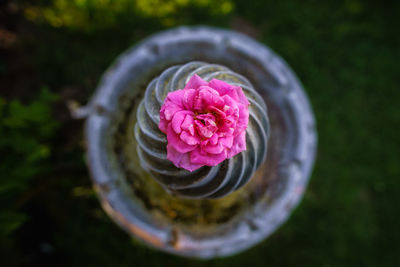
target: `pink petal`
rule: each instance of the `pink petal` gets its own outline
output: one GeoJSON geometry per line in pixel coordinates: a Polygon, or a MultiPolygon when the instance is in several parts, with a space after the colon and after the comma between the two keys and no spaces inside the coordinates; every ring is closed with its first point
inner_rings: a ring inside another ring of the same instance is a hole
{"type": "Polygon", "coordinates": [[[178,134],[180,133],[182,129],[180,128],[183,126],[181,126],[186,116],[193,116],[193,112],[191,111],[186,110],[182,110],[175,113],[171,121],[171,124],[174,131],[178,134]]]}
{"type": "Polygon", "coordinates": [[[229,106],[229,109],[225,112],[227,115],[238,116],[239,107],[238,106],[239,103],[237,102],[229,96],[227,95],[222,96],[222,97],[224,101],[225,105],[229,106]]]}
{"type": "Polygon", "coordinates": [[[194,89],[186,89],[185,91],[184,89],[183,102],[184,108],[188,110],[192,110],[193,108],[193,104],[196,93],[196,90],[194,89]]]}
{"type": "Polygon", "coordinates": [[[188,113],[185,118],[181,125],[181,128],[186,131],[187,131],[192,135],[194,135],[194,127],[193,122],[194,124],[193,114],[189,115],[188,113]]]}
{"type": "Polygon", "coordinates": [[[207,127],[202,127],[197,130],[199,130],[201,135],[206,138],[210,138],[212,136],[214,132],[207,127]]]}
{"type": "Polygon", "coordinates": [[[226,148],[231,148],[233,144],[233,140],[234,140],[233,136],[225,136],[227,137],[223,137],[219,138],[219,143],[226,148]]]}
{"type": "Polygon", "coordinates": [[[219,122],[219,131],[220,133],[224,133],[224,135],[220,135],[220,136],[224,136],[228,135],[228,136],[233,134],[237,123],[237,118],[234,118],[233,116],[229,116],[219,122]]]}
{"type": "Polygon", "coordinates": [[[249,105],[250,104],[241,87],[239,86],[234,86],[234,88],[236,91],[239,98],[239,102],[245,105],[249,105]]]}
{"type": "Polygon", "coordinates": [[[198,145],[200,143],[200,139],[196,136],[193,136],[188,133],[189,132],[183,131],[182,132],[180,135],[180,139],[186,143],[186,144],[191,145],[198,145]]]}
{"type": "Polygon", "coordinates": [[[227,157],[230,158],[243,151],[246,150],[246,133],[244,130],[243,132],[236,136],[233,141],[233,144],[230,150],[228,150],[228,154],[227,157]]]}
{"type": "Polygon", "coordinates": [[[184,94],[184,90],[175,90],[177,91],[169,92],[167,95],[166,99],[164,100],[164,104],[167,101],[169,101],[177,105],[182,108],[183,108],[183,102],[182,102],[184,94]]]}
{"type": "Polygon", "coordinates": [[[209,140],[209,141],[212,145],[216,145],[219,139],[218,134],[215,133],[209,140]]]}
{"type": "Polygon", "coordinates": [[[209,144],[205,146],[202,146],[201,149],[205,152],[212,154],[218,154],[222,153],[225,148],[220,144],[214,145],[209,144]]]}
{"type": "Polygon", "coordinates": [[[207,85],[207,82],[205,81],[196,74],[194,75],[193,75],[187,83],[184,88],[185,90],[188,89],[196,89],[201,86],[206,85],[207,85]]]}
{"type": "Polygon", "coordinates": [[[203,147],[207,145],[210,141],[210,139],[205,139],[201,141],[201,146],[203,147]]]}
{"type": "Polygon", "coordinates": [[[169,125],[167,131],[167,137],[168,145],[170,145],[175,148],[178,152],[182,153],[186,153],[191,151],[195,149],[198,146],[190,145],[189,145],[181,140],[179,136],[174,132],[171,125],[169,125]]]}
{"type": "Polygon", "coordinates": [[[167,159],[171,161],[176,167],[179,167],[183,157],[185,154],[179,152],[170,144],[168,144],[167,147],[167,159]]]}
{"type": "MultiPolygon", "coordinates": [[[[214,106],[210,106],[212,107],[209,107],[209,111],[213,113],[214,114],[218,117],[218,120],[222,120],[226,118],[226,116],[225,112],[214,106]]],[[[229,108],[226,104],[225,106],[227,106],[229,108]]]]}
{"type": "Polygon", "coordinates": [[[222,162],[222,161],[226,159],[226,153],[225,149],[222,153],[218,154],[211,154],[203,152],[200,148],[201,147],[198,147],[190,153],[190,158],[192,163],[202,164],[204,165],[211,166],[215,166],[222,162]]]}
{"type": "Polygon", "coordinates": [[[181,161],[179,166],[191,172],[198,169],[199,168],[204,166],[205,165],[191,162],[190,158],[190,154],[188,152],[186,155],[185,153],[181,161]]]}
{"type": "Polygon", "coordinates": [[[181,127],[181,125],[185,117],[186,113],[186,111],[180,111],[175,113],[171,122],[172,127],[175,132],[175,133],[180,134],[182,130],[181,127]]]}
{"type": "Polygon", "coordinates": [[[160,130],[164,133],[166,134],[168,125],[169,122],[165,119],[164,111],[162,107],[160,113],[160,120],[159,125],[158,125],[160,130]]]}
{"type": "Polygon", "coordinates": [[[213,79],[209,82],[209,86],[217,91],[218,91],[221,96],[225,95],[229,95],[230,97],[236,101],[239,101],[239,97],[235,88],[235,86],[233,86],[223,81],[217,80],[218,79],[213,79]]]}
{"type": "Polygon", "coordinates": [[[210,106],[223,107],[224,105],[224,100],[221,98],[219,92],[207,86],[203,86],[199,88],[198,99],[201,103],[202,107],[203,110],[208,108],[210,106]]]}
{"type": "Polygon", "coordinates": [[[175,166],[179,168],[183,168],[191,172],[203,166],[202,164],[198,164],[190,162],[190,156],[189,152],[184,154],[180,153],[171,146],[167,144],[167,159],[171,161],[175,166]]]}
{"type": "Polygon", "coordinates": [[[183,108],[179,106],[172,102],[167,100],[168,101],[165,101],[163,106],[162,109],[163,112],[161,112],[166,120],[168,121],[172,120],[172,119],[176,112],[183,110],[181,109],[183,108]]]}
{"type": "Polygon", "coordinates": [[[244,131],[247,128],[248,124],[249,115],[249,111],[247,107],[243,105],[240,105],[239,108],[239,117],[237,121],[236,130],[238,132],[244,131]]]}

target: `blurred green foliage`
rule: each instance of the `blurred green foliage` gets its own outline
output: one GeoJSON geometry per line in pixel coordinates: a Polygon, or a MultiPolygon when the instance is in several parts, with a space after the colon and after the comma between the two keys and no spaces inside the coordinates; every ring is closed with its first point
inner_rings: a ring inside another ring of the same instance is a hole
{"type": "Polygon", "coordinates": [[[287,1],[203,0],[145,1],[113,0],[51,0],[29,1],[20,0],[3,3],[1,14],[9,14],[3,27],[15,35],[15,44],[4,47],[4,31],[0,33],[0,52],[5,58],[0,63],[0,92],[5,95],[0,102],[0,132],[1,170],[0,189],[4,198],[0,215],[2,239],[0,236],[0,265],[59,266],[244,266],[400,266],[400,217],[397,206],[400,201],[400,146],[398,126],[400,122],[398,60],[400,56],[399,14],[400,1],[326,0],[287,1]],[[204,24],[235,29],[252,35],[272,48],[290,64],[305,86],[316,115],[319,138],[318,157],[312,179],[301,205],[286,224],[262,244],[236,256],[204,262],[179,258],[150,249],[134,242],[105,215],[94,195],[83,158],[82,123],[73,121],[69,116],[64,103],[71,98],[85,103],[93,91],[102,73],[121,52],[150,34],[180,24],[204,24]],[[48,85],[54,92],[37,90],[44,84],[48,85]],[[55,94],[59,97],[55,109],[51,109],[55,94]]]}
{"type": "Polygon", "coordinates": [[[26,220],[26,216],[10,204],[16,197],[20,197],[21,194],[28,189],[30,180],[36,175],[49,170],[50,166],[48,160],[51,153],[51,148],[46,141],[53,135],[59,123],[54,120],[50,106],[58,97],[47,89],[43,88],[38,96],[29,105],[23,105],[17,100],[7,102],[4,98],[0,98],[0,154],[3,155],[0,164],[0,172],[2,176],[0,183],[1,210],[0,211],[0,238],[6,236],[14,231],[26,220]]]}
{"type": "Polygon", "coordinates": [[[129,17],[137,15],[147,17],[158,20],[162,24],[166,26],[171,26],[176,25],[182,13],[187,8],[195,8],[204,10],[207,13],[211,13],[215,16],[227,14],[233,10],[233,3],[229,0],[172,0],[168,1],[158,0],[139,0],[135,1],[129,0],[55,0],[45,7],[36,5],[28,5],[24,10],[25,17],[31,21],[47,23],[54,27],[62,27],[85,30],[90,30],[120,26],[121,21],[121,17],[129,17]]]}

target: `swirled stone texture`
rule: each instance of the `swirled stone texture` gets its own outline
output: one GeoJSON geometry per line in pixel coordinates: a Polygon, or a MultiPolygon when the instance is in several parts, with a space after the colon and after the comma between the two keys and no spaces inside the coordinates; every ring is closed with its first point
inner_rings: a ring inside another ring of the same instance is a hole
{"type": "Polygon", "coordinates": [[[269,125],[266,104],[247,79],[223,66],[198,62],[191,62],[184,65],[170,67],[158,77],[151,81],[146,89],[144,99],[140,102],[137,112],[137,122],[135,126],[135,135],[138,145],[137,150],[143,168],[147,171],[170,192],[182,197],[193,198],[217,198],[222,197],[238,189],[246,184],[266,157],[267,145],[269,133],[269,125]],[[217,79],[233,85],[240,86],[249,102],[249,120],[246,132],[246,150],[229,159],[225,160],[216,166],[212,167],[204,166],[192,172],[175,167],[167,158],[167,140],[165,134],[160,131],[158,127],[160,120],[160,109],[163,102],[168,93],[183,88],[190,78],[196,74],[206,81],[217,79]]]}

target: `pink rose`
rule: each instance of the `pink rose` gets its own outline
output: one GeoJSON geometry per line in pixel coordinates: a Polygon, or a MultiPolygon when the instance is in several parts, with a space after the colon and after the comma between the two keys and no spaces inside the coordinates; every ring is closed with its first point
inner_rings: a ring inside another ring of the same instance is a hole
{"type": "Polygon", "coordinates": [[[246,130],[248,123],[249,113],[248,109],[249,103],[241,88],[216,79],[206,82],[197,75],[193,75],[189,81],[183,89],[168,93],[160,111],[160,118],[159,129],[167,135],[167,158],[177,167],[192,171],[204,166],[215,166],[225,160],[232,157],[246,149],[246,130]]]}

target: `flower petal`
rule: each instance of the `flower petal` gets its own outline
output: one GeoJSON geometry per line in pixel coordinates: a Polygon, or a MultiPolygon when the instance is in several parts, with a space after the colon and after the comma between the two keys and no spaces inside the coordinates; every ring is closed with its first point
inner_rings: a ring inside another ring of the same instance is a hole
{"type": "Polygon", "coordinates": [[[229,84],[223,81],[215,79],[213,79],[209,82],[209,86],[218,91],[221,96],[225,95],[229,95],[233,100],[238,101],[239,101],[239,97],[235,88],[235,86],[229,84]]]}
{"type": "Polygon", "coordinates": [[[230,150],[227,151],[227,157],[230,158],[243,151],[246,150],[246,132],[244,131],[242,132],[234,138],[233,143],[233,144],[230,150]]]}
{"type": "Polygon", "coordinates": [[[181,108],[183,109],[183,104],[182,99],[183,101],[184,90],[175,90],[177,91],[170,92],[168,93],[166,98],[165,101],[169,101],[177,105],[181,108]]]}
{"type": "Polygon", "coordinates": [[[176,112],[181,111],[182,109],[181,107],[170,101],[166,101],[163,106],[160,113],[160,119],[162,115],[168,121],[172,120],[172,119],[176,112]]]}
{"type": "Polygon", "coordinates": [[[181,128],[186,131],[188,131],[191,135],[195,135],[194,128],[194,123],[193,114],[191,115],[187,114],[184,120],[181,125],[181,128]]]}
{"type": "Polygon", "coordinates": [[[167,159],[171,161],[175,166],[179,168],[183,168],[192,172],[193,171],[203,166],[205,165],[193,163],[190,160],[190,154],[188,153],[184,153],[184,154],[177,151],[173,146],[167,145],[167,159]]]}
{"type": "Polygon", "coordinates": [[[222,153],[225,148],[220,144],[213,145],[209,144],[205,146],[202,146],[201,148],[202,150],[208,153],[213,154],[218,154],[222,153]]]}
{"type": "Polygon", "coordinates": [[[200,139],[196,136],[194,136],[185,131],[182,131],[180,135],[180,139],[186,143],[186,144],[191,145],[196,145],[200,144],[200,139]]]}
{"type": "Polygon", "coordinates": [[[168,127],[167,132],[167,137],[168,145],[170,145],[175,148],[178,152],[182,153],[186,153],[191,151],[195,149],[198,146],[190,145],[189,145],[181,140],[179,136],[176,134],[172,128],[171,123],[168,127]]]}
{"type": "Polygon", "coordinates": [[[185,90],[188,89],[196,89],[201,86],[209,84],[200,77],[196,74],[194,74],[187,83],[184,88],[185,90]]]}
{"type": "Polygon", "coordinates": [[[180,112],[176,112],[173,117],[171,123],[172,129],[176,132],[174,133],[180,134],[182,130],[181,127],[181,125],[185,117],[185,111],[178,111],[180,112]]]}
{"type": "Polygon", "coordinates": [[[180,167],[180,162],[181,162],[183,157],[185,154],[179,152],[170,144],[168,144],[167,147],[167,159],[171,161],[176,167],[180,167]]]}
{"type": "Polygon", "coordinates": [[[183,110],[175,113],[171,121],[171,124],[173,129],[177,134],[181,133],[181,130],[182,124],[187,116],[193,116],[193,111],[183,110]]]}
{"type": "Polygon", "coordinates": [[[233,140],[234,140],[233,136],[225,136],[227,137],[223,137],[219,138],[219,143],[226,148],[231,148],[233,144],[233,140]]]}
{"type": "Polygon", "coordinates": [[[203,152],[200,147],[198,147],[190,153],[190,158],[192,163],[202,164],[204,165],[211,166],[215,166],[217,165],[227,158],[227,155],[225,149],[222,153],[218,154],[211,154],[203,152]]]}
{"type": "Polygon", "coordinates": [[[186,89],[185,91],[184,89],[183,101],[183,105],[186,110],[191,110],[193,109],[193,105],[194,99],[196,95],[196,90],[194,89],[186,89]]]}
{"type": "Polygon", "coordinates": [[[221,97],[218,91],[214,90],[214,89],[207,86],[202,86],[199,88],[198,95],[198,101],[201,101],[201,108],[204,110],[208,109],[211,106],[219,107],[223,107],[224,105],[224,101],[221,97]]]}
{"type": "Polygon", "coordinates": [[[250,104],[241,87],[239,86],[234,86],[234,88],[236,91],[239,98],[239,102],[243,104],[248,106],[250,104]]]}
{"type": "Polygon", "coordinates": [[[170,121],[167,121],[164,114],[164,110],[162,109],[166,108],[164,106],[161,108],[160,115],[160,120],[159,125],[158,125],[160,130],[164,133],[166,134],[167,133],[167,129],[169,122],[170,121]]]}
{"type": "Polygon", "coordinates": [[[185,169],[191,172],[192,172],[204,166],[205,165],[191,162],[190,158],[190,154],[188,153],[186,153],[182,158],[182,159],[179,165],[180,167],[185,169]]]}
{"type": "Polygon", "coordinates": [[[209,140],[209,141],[212,145],[216,145],[217,144],[219,139],[218,134],[215,133],[209,140]]]}
{"type": "Polygon", "coordinates": [[[249,111],[247,107],[241,104],[239,106],[239,117],[237,121],[236,129],[236,132],[240,132],[245,131],[248,125],[249,115],[249,111]]]}

